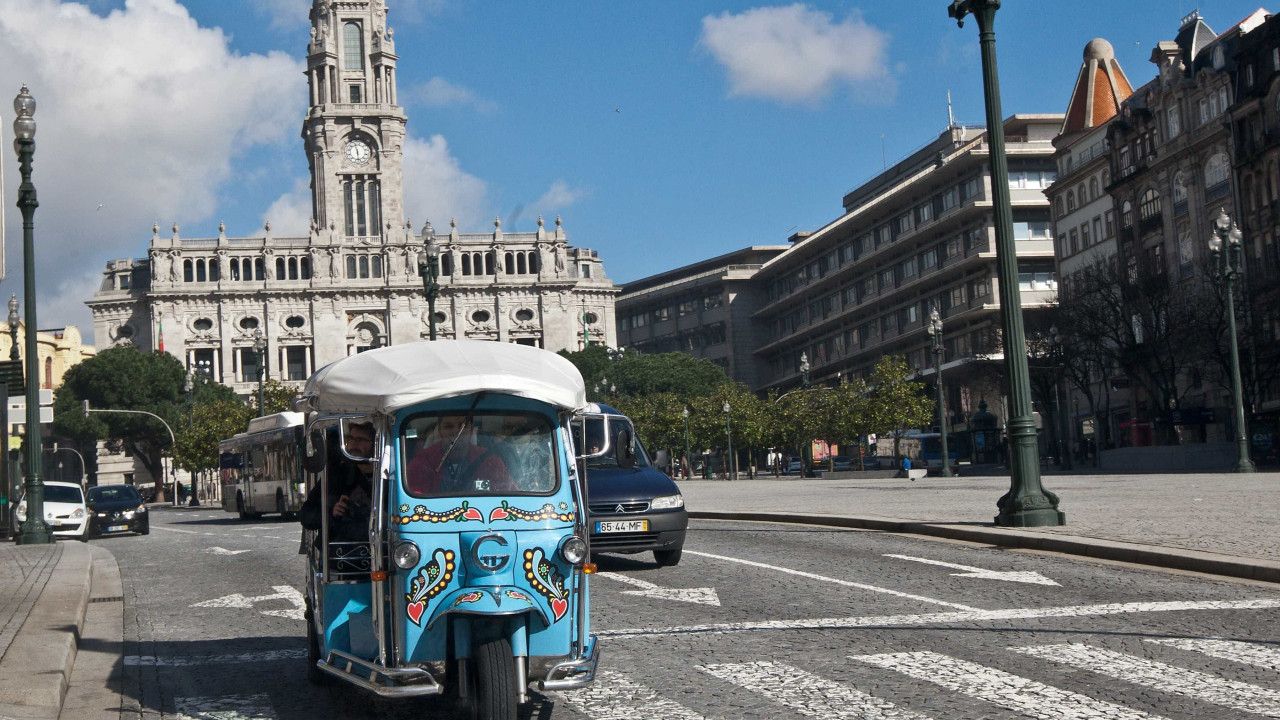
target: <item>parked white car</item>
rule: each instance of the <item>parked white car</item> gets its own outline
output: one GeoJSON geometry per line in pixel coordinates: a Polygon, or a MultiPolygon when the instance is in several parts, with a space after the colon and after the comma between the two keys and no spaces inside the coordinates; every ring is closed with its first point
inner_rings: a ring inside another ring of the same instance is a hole
{"type": "MultiPolygon", "coordinates": [[[[44,486],[44,506],[45,520],[54,536],[70,537],[84,541],[88,539],[89,515],[82,488],[76,483],[45,481],[44,486]]],[[[24,493],[15,510],[16,519],[19,524],[25,523],[27,518],[27,501],[24,493]]]]}

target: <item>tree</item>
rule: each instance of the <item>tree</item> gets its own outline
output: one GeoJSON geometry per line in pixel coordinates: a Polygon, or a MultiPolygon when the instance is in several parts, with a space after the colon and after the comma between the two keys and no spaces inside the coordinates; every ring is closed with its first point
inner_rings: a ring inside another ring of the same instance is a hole
{"type": "Polygon", "coordinates": [[[672,393],[680,397],[694,397],[706,395],[729,380],[722,369],[710,361],[681,353],[636,354],[614,351],[612,360],[608,348],[599,345],[575,352],[561,351],[561,355],[572,361],[582,374],[591,400],[602,400],[624,396],[643,396],[661,393],[672,393]]]}
{"type": "Polygon", "coordinates": [[[257,393],[251,394],[250,401],[250,407],[254,410],[254,415],[269,414],[291,411],[293,401],[297,398],[298,394],[294,389],[277,380],[272,379],[265,381],[263,390],[263,404],[265,408],[265,413],[258,413],[257,393]]]}
{"type": "Polygon", "coordinates": [[[177,432],[177,447],[174,454],[176,464],[190,472],[198,472],[218,468],[218,443],[246,430],[249,420],[256,414],[238,398],[229,399],[221,398],[210,402],[203,402],[192,406],[190,423],[177,432]]]}
{"type": "Polygon", "coordinates": [[[871,378],[871,396],[867,405],[872,426],[878,434],[892,433],[894,438],[894,456],[900,456],[900,437],[907,429],[931,424],[934,411],[934,401],[928,397],[923,383],[909,379],[910,373],[904,357],[885,355],[874,367],[871,378]]]}
{"type": "Polygon", "coordinates": [[[162,469],[161,452],[173,449],[169,432],[162,423],[151,417],[139,414],[94,413],[85,418],[81,410],[82,402],[87,399],[93,408],[144,411],[160,417],[172,428],[178,428],[185,418],[185,369],[177,359],[166,353],[146,353],[130,347],[120,347],[106,350],[70,368],[55,394],[54,409],[55,413],[54,432],[87,443],[106,438],[116,438],[124,443],[157,481],[157,498],[163,499],[164,474],[162,469]]]}

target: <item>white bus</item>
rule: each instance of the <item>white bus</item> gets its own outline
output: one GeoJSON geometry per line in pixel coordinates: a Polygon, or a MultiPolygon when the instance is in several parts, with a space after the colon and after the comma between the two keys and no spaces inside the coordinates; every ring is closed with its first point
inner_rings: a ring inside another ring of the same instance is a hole
{"type": "Polygon", "coordinates": [[[246,432],[219,442],[219,473],[222,492],[222,506],[225,511],[238,513],[241,519],[255,518],[264,513],[277,513],[290,518],[301,509],[306,493],[298,449],[304,418],[303,413],[283,412],[252,419],[246,432]]]}

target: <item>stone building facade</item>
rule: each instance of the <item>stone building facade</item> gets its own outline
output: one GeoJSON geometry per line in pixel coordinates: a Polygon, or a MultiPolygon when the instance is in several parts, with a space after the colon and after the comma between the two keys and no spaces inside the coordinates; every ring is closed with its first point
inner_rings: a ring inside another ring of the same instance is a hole
{"type": "Polygon", "coordinates": [[[439,337],[515,342],[556,350],[581,348],[584,342],[615,344],[614,299],[617,292],[595,251],[570,245],[559,217],[550,229],[540,217],[536,232],[504,233],[497,218],[491,232],[462,233],[452,221],[448,228],[415,230],[403,202],[403,145],[407,116],[397,101],[396,50],[384,0],[313,1],[307,71],[310,104],[301,131],[310,168],[313,209],[309,233],[303,237],[275,237],[268,222],[259,237],[238,237],[183,238],[176,223],[166,234],[154,226],[146,258],[109,261],[99,290],[90,301],[98,349],[124,344],[171,352],[192,369],[233,387],[246,397],[256,389],[260,359],[254,344],[259,335],[265,339],[265,377],[299,386],[316,368],[365,349],[428,339],[430,324],[418,259],[430,231],[441,245],[440,287],[435,320],[439,337]]]}

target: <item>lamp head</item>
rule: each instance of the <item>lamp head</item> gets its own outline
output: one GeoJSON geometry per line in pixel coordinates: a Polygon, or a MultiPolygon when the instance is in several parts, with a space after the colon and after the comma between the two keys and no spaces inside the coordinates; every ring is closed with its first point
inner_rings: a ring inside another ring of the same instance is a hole
{"type": "Polygon", "coordinates": [[[9,312],[8,317],[8,322],[11,330],[16,332],[20,322],[20,318],[18,313],[19,307],[19,303],[15,292],[8,303],[9,312]]]}
{"type": "Polygon", "coordinates": [[[253,347],[261,352],[265,348],[266,342],[261,330],[261,328],[255,328],[254,335],[253,347]]]}
{"type": "Polygon", "coordinates": [[[1208,246],[1210,250],[1214,255],[1218,255],[1221,251],[1223,242],[1221,238],[1216,233],[1208,239],[1208,246]]]}
{"type": "Polygon", "coordinates": [[[809,372],[810,368],[809,362],[807,357],[807,353],[802,352],[800,359],[800,369],[803,374],[809,372]]]}
{"type": "Polygon", "coordinates": [[[731,411],[731,407],[728,401],[726,401],[723,406],[723,410],[725,413],[729,413],[731,411]]]}
{"type": "Polygon", "coordinates": [[[1228,234],[1228,241],[1229,245],[1233,250],[1238,248],[1241,244],[1243,235],[1241,230],[1233,223],[1230,231],[1228,234]]]}
{"type": "Polygon", "coordinates": [[[14,108],[17,115],[14,124],[15,146],[17,141],[34,140],[36,129],[36,124],[33,117],[36,109],[36,102],[30,94],[25,83],[14,101],[14,108]]]}
{"type": "Polygon", "coordinates": [[[690,413],[688,407],[684,407],[681,414],[683,418],[687,420],[689,417],[690,413]]]}
{"type": "Polygon", "coordinates": [[[1225,212],[1225,208],[1220,208],[1219,212],[1213,221],[1215,231],[1221,234],[1228,232],[1232,225],[1231,219],[1225,212]]]}

